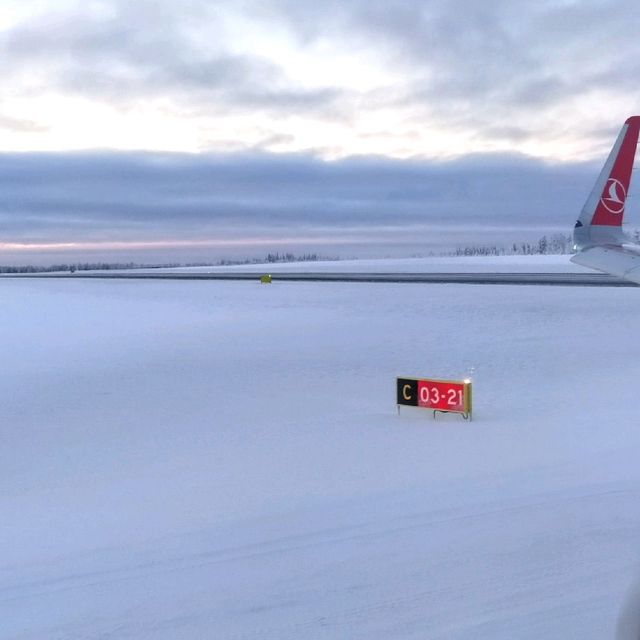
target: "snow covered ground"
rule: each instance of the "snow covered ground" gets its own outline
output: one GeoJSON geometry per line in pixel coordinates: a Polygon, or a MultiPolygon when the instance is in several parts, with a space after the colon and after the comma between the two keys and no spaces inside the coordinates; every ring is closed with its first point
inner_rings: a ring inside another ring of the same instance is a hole
{"type": "Polygon", "coordinates": [[[640,568],[640,427],[637,413],[640,291],[625,288],[539,287],[399,284],[109,281],[1,279],[2,368],[0,372],[0,637],[4,639],[272,639],[402,638],[456,640],[611,638],[626,591],[640,568]],[[474,377],[474,422],[406,410],[398,417],[394,403],[394,377],[399,374],[474,377]]]}
{"type": "Polygon", "coordinates": [[[256,273],[289,271],[294,272],[371,272],[380,273],[390,272],[397,273],[464,272],[475,273],[496,272],[589,273],[594,271],[572,263],[569,255],[509,255],[507,256],[475,257],[435,257],[404,259],[367,259],[286,263],[232,265],[220,267],[187,267],[151,269],[155,272],[192,272],[247,271],[256,273]]]}

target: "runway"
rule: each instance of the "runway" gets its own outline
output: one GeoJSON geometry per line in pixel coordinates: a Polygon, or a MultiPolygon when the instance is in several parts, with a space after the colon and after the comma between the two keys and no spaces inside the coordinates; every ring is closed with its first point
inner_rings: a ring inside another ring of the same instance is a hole
{"type": "MultiPolygon", "coordinates": [[[[373,283],[411,283],[442,284],[527,285],[634,287],[638,285],[607,274],[597,273],[463,273],[439,273],[317,272],[276,272],[271,274],[272,281],[352,282],[373,283]]],[[[5,278],[52,278],[75,279],[123,279],[162,280],[241,280],[256,281],[265,273],[270,273],[266,270],[259,272],[236,271],[214,272],[107,272],[44,273],[30,274],[1,274],[5,278]]]]}

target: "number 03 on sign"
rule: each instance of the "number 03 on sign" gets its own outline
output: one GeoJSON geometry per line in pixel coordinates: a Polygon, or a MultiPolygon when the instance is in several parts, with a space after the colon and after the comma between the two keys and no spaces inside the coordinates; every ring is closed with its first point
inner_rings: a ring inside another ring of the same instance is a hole
{"type": "Polygon", "coordinates": [[[414,406],[433,410],[435,416],[437,412],[457,413],[462,415],[464,419],[472,419],[472,386],[470,380],[455,381],[447,380],[425,379],[403,377],[397,379],[397,406],[399,412],[401,406],[414,406]]]}

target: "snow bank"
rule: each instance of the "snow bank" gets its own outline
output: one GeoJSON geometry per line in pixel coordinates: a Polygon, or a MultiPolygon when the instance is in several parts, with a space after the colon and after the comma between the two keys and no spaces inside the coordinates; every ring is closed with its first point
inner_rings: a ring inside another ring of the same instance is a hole
{"type": "MultiPolygon", "coordinates": [[[[279,272],[288,271],[292,272],[387,273],[423,273],[442,272],[467,273],[506,272],[577,273],[586,272],[593,273],[593,270],[571,263],[569,255],[534,255],[528,256],[515,255],[511,256],[465,257],[438,257],[395,259],[368,259],[259,264],[235,265],[220,267],[188,267],[153,269],[152,272],[193,272],[208,273],[222,271],[247,271],[252,273],[279,272]]],[[[142,269],[143,273],[150,269],[142,269]]]]}

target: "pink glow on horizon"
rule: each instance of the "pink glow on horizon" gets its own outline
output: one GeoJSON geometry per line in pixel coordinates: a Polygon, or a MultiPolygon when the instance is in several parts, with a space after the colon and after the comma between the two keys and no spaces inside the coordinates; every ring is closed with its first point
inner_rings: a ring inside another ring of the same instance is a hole
{"type": "Polygon", "coordinates": [[[268,246],[301,242],[327,242],[333,244],[341,244],[347,242],[353,242],[353,238],[349,240],[332,237],[297,237],[281,238],[254,238],[206,240],[171,240],[149,241],[100,241],[78,242],[0,242],[0,252],[60,251],[76,250],[81,251],[104,250],[108,251],[185,248],[212,248],[219,247],[268,246]]]}

